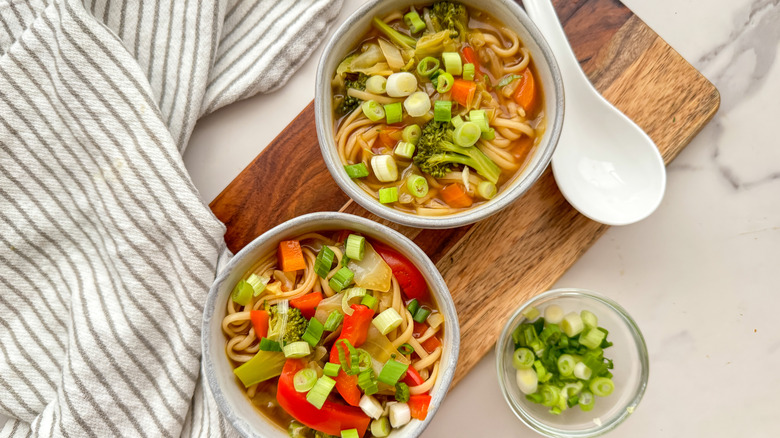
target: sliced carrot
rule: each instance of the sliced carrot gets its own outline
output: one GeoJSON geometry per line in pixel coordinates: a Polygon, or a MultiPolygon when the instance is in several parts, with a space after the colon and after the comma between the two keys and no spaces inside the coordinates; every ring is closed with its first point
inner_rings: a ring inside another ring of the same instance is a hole
{"type": "Polygon", "coordinates": [[[432,336],[420,344],[428,353],[432,353],[434,350],[442,345],[441,341],[435,336],[432,336]]]}
{"type": "Polygon", "coordinates": [[[295,240],[291,240],[289,241],[283,241],[279,243],[278,252],[278,262],[283,272],[290,272],[304,269],[306,268],[306,264],[299,241],[295,240]]]}
{"type": "Polygon", "coordinates": [[[531,114],[537,104],[536,100],[535,79],[530,69],[526,68],[523,73],[515,92],[514,99],[525,111],[529,115],[531,114]]]}
{"type": "Polygon", "coordinates": [[[374,148],[379,147],[379,148],[384,147],[392,149],[398,142],[402,137],[403,131],[403,127],[393,126],[384,126],[380,128],[379,134],[377,140],[374,145],[374,148]]]}
{"type": "Polygon", "coordinates": [[[289,305],[300,310],[302,315],[307,318],[312,318],[316,312],[316,308],[323,299],[322,293],[318,292],[313,292],[294,299],[290,300],[289,305]]]}
{"type": "Polygon", "coordinates": [[[476,82],[459,79],[455,79],[450,92],[452,99],[464,107],[468,108],[473,100],[476,90],[476,82]]]}
{"type": "Polygon", "coordinates": [[[451,207],[456,208],[461,208],[470,207],[473,202],[472,198],[466,193],[463,185],[458,183],[454,183],[446,186],[440,191],[441,198],[451,207]]]}
{"type": "Polygon", "coordinates": [[[250,319],[253,327],[255,331],[255,336],[259,339],[267,336],[269,323],[269,315],[267,311],[263,310],[251,310],[250,313],[250,319]]]}
{"type": "Polygon", "coordinates": [[[468,46],[464,46],[461,51],[463,57],[466,63],[470,63],[474,65],[475,69],[475,78],[477,79],[481,78],[481,74],[482,76],[479,60],[476,53],[472,47],[468,46]]]}
{"type": "Polygon", "coordinates": [[[524,163],[533,146],[534,142],[533,138],[526,136],[524,136],[517,140],[516,140],[514,145],[508,150],[513,156],[518,163],[524,163]]]}

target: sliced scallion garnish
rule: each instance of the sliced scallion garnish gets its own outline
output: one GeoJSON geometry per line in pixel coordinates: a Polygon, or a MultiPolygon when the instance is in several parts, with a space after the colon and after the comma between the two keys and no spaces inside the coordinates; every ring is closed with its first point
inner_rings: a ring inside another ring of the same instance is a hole
{"type": "Polygon", "coordinates": [[[361,261],[363,257],[365,249],[365,237],[358,235],[354,234],[350,234],[346,240],[345,249],[345,253],[347,257],[354,260],[361,261]]]}
{"type": "Polygon", "coordinates": [[[332,332],[336,330],[341,324],[343,320],[343,314],[337,310],[333,310],[329,315],[324,325],[324,330],[332,332]]]}
{"type": "Polygon", "coordinates": [[[362,111],[365,116],[372,121],[375,122],[385,118],[385,109],[377,101],[373,100],[363,102],[361,106],[362,111]]]}
{"type": "Polygon", "coordinates": [[[462,62],[460,54],[456,52],[442,52],[442,58],[443,62],[446,72],[454,76],[458,76],[462,74],[462,62]]]}
{"type": "Polygon", "coordinates": [[[404,15],[404,20],[405,24],[409,27],[410,32],[414,34],[419,32],[426,28],[426,25],[417,12],[412,11],[404,15]]]}
{"type": "Polygon", "coordinates": [[[408,369],[409,365],[401,363],[392,359],[385,363],[377,379],[381,382],[391,386],[395,386],[397,382],[401,379],[408,369]]]}
{"type": "Polygon", "coordinates": [[[400,141],[396,146],[394,152],[395,155],[407,160],[411,160],[414,154],[416,148],[414,144],[404,141],[400,141]]]}
{"type": "Polygon", "coordinates": [[[399,326],[400,326],[403,321],[402,317],[398,313],[394,308],[390,307],[382,312],[372,320],[373,325],[384,335],[386,335],[399,326]]]}
{"type": "Polygon", "coordinates": [[[334,291],[339,292],[348,286],[352,283],[354,277],[354,273],[347,267],[343,267],[336,272],[336,274],[329,280],[329,285],[334,291]]]}
{"type": "Polygon", "coordinates": [[[311,353],[311,349],[309,343],[302,341],[297,341],[285,345],[283,348],[283,352],[286,358],[294,359],[301,358],[307,356],[311,353]]]}
{"type": "Polygon", "coordinates": [[[463,65],[463,70],[462,77],[464,80],[473,81],[475,78],[475,65],[472,63],[467,63],[463,65]]]}
{"type": "Polygon", "coordinates": [[[315,259],[314,270],[317,275],[322,278],[326,278],[332,267],[333,261],[335,257],[335,253],[331,248],[327,246],[323,246],[317,255],[315,259]]]}
{"type": "Polygon", "coordinates": [[[424,58],[418,63],[417,68],[417,73],[421,76],[425,77],[429,77],[439,70],[440,63],[438,59],[429,56],[424,58]]]}
{"type": "Polygon", "coordinates": [[[419,140],[421,136],[422,131],[419,125],[415,124],[412,124],[405,127],[402,133],[402,140],[405,142],[410,143],[415,146],[419,140]]]}
{"type": "Polygon", "coordinates": [[[294,387],[297,392],[307,392],[313,388],[317,380],[317,373],[314,369],[310,368],[305,368],[300,370],[294,375],[293,379],[294,387]]]}
{"type": "Polygon", "coordinates": [[[446,93],[450,91],[454,83],[454,78],[452,74],[448,72],[444,72],[439,74],[436,78],[436,88],[437,92],[441,94],[446,93]]]}
{"type": "Polygon", "coordinates": [[[459,146],[466,147],[474,145],[481,137],[481,131],[479,126],[475,123],[469,121],[462,124],[455,129],[452,136],[455,144],[459,146]]]}
{"type": "Polygon", "coordinates": [[[392,203],[398,201],[398,191],[397,187],[385,187],[378,190],[379,199],[380,203],[385,204],[392,203]]]}
{"type": "Polygon", "coordinates": [[[338,374],[340,369],[340,365],[333,363],[329,362],[324,365],[323,370],[324,375],[331,377],[336,377],[338,374]]]}
{"type": "Polygon", "coordinates": [[[363,163],[356,163],[358,164],[346,165],[344,166],[345,170],[350,178],[362,178],[368,176],[369,172],[367,166],[363,163]]]}
{"type": "Polygon", "coordinates": [[[335,386],[335,380],[327,376],[322,376],[317,380],[315,384],[306,396],[307,401],[318,409],[321,409],[328,396],[335,386]]]}
{"type": "Polygon", "coordinates": [[[430,111],[431,105],[431,100],[427,93],[423,91],[419,91],[411,94],[407,97],[403,103],[403,106],[409,116],[414,117],[421,117],[425,115],[430,111]]]}
{"type": "Polygon", "coordinates": [[[427,180],[423,176],[417,175],[410,175],[407,181],[407,188],[411,194],[415,197],[420,198],[426,196],[428,192],[429,188],[427,180]]]}
{"type": "Polygon", "coordinates": [[[477,187],[477,192],[479,195],[481,197],[488,200],[494,198],[497,193],[497,186],[489,181],[481,181],[477,187]]]}
{"type": "Polygon", "coordinates": [[[375,175],[380,182],[391,182],[396,181],[398,174],[397,166],[395,160],[389,155],[376,155],[371,158],[371,165],[375,175]]]}
{"type": "Polygon", "coordinates": [[[452,102],[444,100],[437,100],[434,104],[434,121],[441,122],[448,122],[451,120],[452,116],[451,110],[452,106],[452,102]]]}
{"type": "Polygon", "coordinates": [[[366,91],[369,93],[381,95],[386,93],[386,77],[379,75],[375,75],[370,77],[366,81],[366,91]]]}

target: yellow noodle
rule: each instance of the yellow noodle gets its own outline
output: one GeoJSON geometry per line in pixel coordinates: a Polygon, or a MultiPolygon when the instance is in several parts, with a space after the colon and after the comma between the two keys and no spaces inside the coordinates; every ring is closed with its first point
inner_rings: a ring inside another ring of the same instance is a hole
{"type": "Polygon", "coordinates": [[[434,365],[433,370],[429,375],[425,382],[417,386],[409,387],[409,391],[411,395],[416,395],[425,393],[431,390],[435,383],[438,376],[439,371],[440,361],[436,361],[434,365]]]}
{"type": "Polygon", "coordinates": [[[406,327],[402,329],[404,331],[396,339],[392,341],[395,348],[397,348],[406,343],[413,340],[412,335],[413,335],[414,325],[413,318],[410,312],[406,309],[404,309],[405,316],[406,322],[405,320],[406,327]]]}
{"type": "MultiPolygon", "coordinates": [[[[407,341],[408,344],[412,346],[414,350],[421,359],[421,360],[429,356],[427,352],[415,338],[411,337],[407,341]]],[[[415,364],[419,362],[418,360],[415,364]]],[[[420,369],[422,368],[418,368],[416,369],[420,369]]],[[[421,367],[424,368],[426,367],[421,367]]]]}
{"type": "Polygon", "coordinates": [[[418,338],[417,339],[418,342],[423,343],[424,342],[436,334],[441,326],[439,326],[435,328],[430,327],[418,338]]]}
{"type": "Polygon", "coordinates": [[[427,216],[442,216],[451,214],[457,210],[447,207],[438,208],[422,207],[418,207],[416,210],[418,215],[427,216]]]}
{"type": "Polygon", "coordinates": [[[523,56],[516,64],[512,65],[504,65],[504,74],[516,74],[521,72],[525,70],[529,66],[530,62],[530,55],[528,51],[524,48],[521,49],[523,56]]]}
{"type": "Polygon", "coordinates": [[[368,101],[373,100],[382,105],[385,105],[403,101],[405,98],[395,98],[387,96],[374,94],[368,92],[350,88],[347,93],[349,96],[354,97],[363,101],[368,101]]]}
{"type": "Polygon", "coordinates": [[[506,154],[506,152],[502,150],[497,148],[491,147],[484,143],[479,143],[478,148],[501,168],[505,170],[514,171],[519,167],[519,164],[514,162],[512,159],[508,160],[501,155],[506,154]]]}
{"type": "Polygon", "coordinates": [[[413,366],[416,370],[420,370],[428,367],[434,364],[438,360],[441,355],[442,351],[442,347],[437,347],[434,351],[425,357],[414,363],[413,366]]]}
{"type": "Polygon", "coordinates": [[[535,133],[533,129],[530,125],[521,122],[517,120],[513,120],[502,118],[496,118],[493,122],[493,127],[503,127],[518,131],[531,137],[535,136],[535,133]]]}

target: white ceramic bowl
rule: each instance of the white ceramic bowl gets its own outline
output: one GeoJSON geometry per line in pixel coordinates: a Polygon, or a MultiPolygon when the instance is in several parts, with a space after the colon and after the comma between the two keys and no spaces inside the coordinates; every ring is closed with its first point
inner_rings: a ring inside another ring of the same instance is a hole
{"type": "Polygon", "coordinates": [[[304,215],[286,222],[266,232],[254,240],[234,256],[212,285],[204,311],[202,333],[203,362],[207,381],[221,412],[240,433],[247,437],[278,438],[288,437],[287,431],[281,429],[255,409],[239,386],[225,352],[226,339],[221,329],[221,322],[226,312],[226,304],[235,285],[243,275],[260,256],[277,247],[279,241],[312,231],[351,229],[395,248],[413,262],[423,275],[445,319],[445,325],[441,363],[442,370],[431,392],[432,399],[426,421],[414,420],[402,428],[393,431],[389,437],[406,438],[419,436],[431,420],[446,394],[453,377],[458,359],[460,336],[457,314],[447,286],[435,266],[422,250],[406,237],[388,227],[358,216],[334,212],[321,212],[304,215]]]}
{"type": "Polygon", "coordinates": [[[347,174],[338,154],[335,142],[331,81],[338,65],[371,26],[370,22],[374,16],[381,16],[393,10],[401,10],[415,4],[428,4],[432,2],[409,0],[375,0],[369,2],[354,13],[338,28],[327,44],[320,59],[316,77],[315,106],[316,127],[323,158],[333,178],[345,193],[366,209],[383,218],[403,225],[420,228],[451,228],[466,225],[486,218],[507,207],[525,193],[544,171],[551,159],[561,131],[564,109],[563,84],[558,66],[549,47],[539,31],[518,4],[512,0],[457,0],[462,3],[488,13],[516,32],[531,53],[537,69],[544,92],[544,103],[546,114],[546,128],[542,139],[530,162],[496,197],[473,208],[447,216],[429,217],[403,212],[380,203],[351,180],[347,174]]]}
{"type": "Polygon", "coordinates": [[[516,416],[532,429],[546,436],[560,438],[587,438],[601,435],[615,428],[630,416],[643,397],[649,377],[649,360],[644,338],[636,323],[620,305],[608,298],[590,291],[579,289],[557,289],[543,293],[527,302],[516,311],[504,328],[496,346],[496,357],[499,383],[506,401],[516,416]],[[532,305],[541,311],[551,303],[560,306],[565,312],[588,310],[598,316],[600,326],[610,331],[607,339],[615,344],[604,350],[604,355],[614,361],[613,378],[615,389],[608,397],[597,397],[592,411],[585,412],[576,407],[568,409],[559,415],[550,414],[548,407],[528,401],[518,387],[516,381],[516,372],[512,364],[512,356],[515,348],[511,333],[525,319],[521,312],[532,305]]]}

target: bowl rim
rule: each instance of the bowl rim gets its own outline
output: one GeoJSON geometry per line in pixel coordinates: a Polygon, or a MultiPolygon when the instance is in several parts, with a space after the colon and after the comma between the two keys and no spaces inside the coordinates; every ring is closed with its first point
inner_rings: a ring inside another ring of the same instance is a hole
{"type": "Polygon", "coordinates": [[[439,311],[443,313],[448,324],[447,332],[451,333],[452,344],[448,348],[449,352],[446,362],[441,364],[439,387],[431,402],[427,418],[415,424],[409,431],[398,436],[419,436],[427,427],[435,415],[449,390],[453,380],[459,356],[460,344],[460,326],[457,312],[447,285],[438,270],[425,252],[410,239],[387,226],[369,219],[347,213],[329,211],[304,214],[284,222],[262,233],[234,255],[219,273],[212,284],[204,308],[201,327],[201,345],[203,370],[208,387],[220,412],[241,435],[247,437],[259,436],[254,428],[234,413],[216,377],[216,370],[211,358],[210,326],[217,310],[217,297],[220,288],[240,261],[258,247],[274,239],[281,239],[300,227],[327,221],[339,221],[376,230],[383,240],[406,257],[416,265],[415,260],[424,261],[423,266],[418,266],[428,281],[428,285],[437,301],[439,311]]]}
{"type": "Polygon", "coordinates": [[[633,411],[626,408],[633,406],[635,410],[641,401],[646,390],[649,378],[649,355],[644,337],[636,322],[624,308],[612,299],[591,290],[576,288],[555,288],[542,293],[528,300],[513,313],[503,328],[496,346],[496,363],[497,379],[503,396],[507,404],[515,415],[527,426],[538,433],[546,436],[560,438],[588,438],[602,435],[614,429],[629,417],[633,411]],[[527,308],[543,300],[560,298],[562,297],[573,297],[584,298],[596,301],[612,309],[626,324],[629,328],[639,355],[640,367],[640,384],[635,394],[628,402],[620,414],[596,427],[582,431],[560,429],[550,426],[539,421],[522,407],[512,403],[504,376],[503,352],[508,342],[522,312],[527,308]]]}
{"type": "MultiPolygon", "coordinates": [[[[328,41],[319,59],[316,73],[314,106],[316,130],[323,159],[332,177],[343,191],[352,199],[368,211],[387,220],[406,226],[429,229],[442,229],[463,226],[485,219],[508,207],[516,201],[541,177],[551,160],[561,134],[565,110],[564,88],[560,70],[551,48],[539,30],[521,7],[514,0],[480,0],[484,3],[490,2],[499,3],[513,13],[515,17],[530,34],[533,40],[539,47],[543,59],[549,69],[553,80],[551,86],[555,94],[555,106],[559,109],[545,130],[545,135],[549,136],[548,147],[540,152],[539,160],[528,170],[525,178],[513,182],[490,201],[473,208],[446,216],[429,217],[403,212],[381,204],[351,180],[343,169],[343,165],[335,152],[335,140],[328,133],[325,125],[332,122],[332,114],[328,104],[330,100],[324,98],[330,87],[330,72],[325,72],[324,67],[327,59],[331,54],[342,36],[375,8],[389,0],[372,0],[355,11],[337,29],[328,41]]],[[[425,3],[425,1],[413,1],[413,3],[425,3]]]]}

